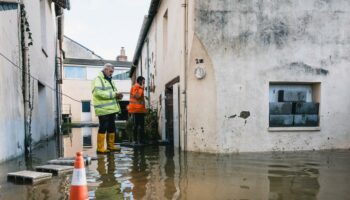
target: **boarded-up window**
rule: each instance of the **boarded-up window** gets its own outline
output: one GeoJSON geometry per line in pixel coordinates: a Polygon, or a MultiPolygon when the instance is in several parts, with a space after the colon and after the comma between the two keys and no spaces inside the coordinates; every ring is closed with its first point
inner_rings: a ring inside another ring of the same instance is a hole
{"type": "Polygon", "coordinates": [[[319,126],[319,108],[320,104],[319,99],[320,83],[305,84],[291,83],[287,84],[270,84],[269,95],[270,100],[269,107],[269,127],[312,127],[319,126]]]}

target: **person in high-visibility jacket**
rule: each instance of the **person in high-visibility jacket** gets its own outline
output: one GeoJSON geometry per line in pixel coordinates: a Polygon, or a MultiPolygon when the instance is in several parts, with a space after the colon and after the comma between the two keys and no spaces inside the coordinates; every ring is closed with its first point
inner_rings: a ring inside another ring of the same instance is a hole
{"type": "Polygon", "coordinates": [[[121,149],[115,146],[114,147],[115,137],[115,131],[116,129],[115,124],[116,114],[120,113],[121,110],[118,101],[124,96],[118,92],[116,87],[112,80],[112,75],[114,71],[114,66],[108,62],[104,67],[103,71],[99,72],[98,76],[93,80],[92,85],[93,102],[95,113],[99,120],[99,126],[97,140],[97,153],[107,153],[111,151],[117,151],[121,149]],[[106,133],[107,131],[107,150],[105,147],[106,133]]]}
{"type": "Polygon", "coordinates": [[[131,89],[130,94],[130,101],[128,107],[128,111],[130,115],[131,113],[133,120],[133,138],[135,143],[137,144],[141,142],[141,143],[145,143],[144,134],[144,122],[145,114],[147,111],[145,105],[144,86],[145,82],[145,78],[141,76],[139,76],[136,83],[135,83],[131,89]],[[139,133],[140,138],[139,136],[138,138],[138,131],[139,133]]]}

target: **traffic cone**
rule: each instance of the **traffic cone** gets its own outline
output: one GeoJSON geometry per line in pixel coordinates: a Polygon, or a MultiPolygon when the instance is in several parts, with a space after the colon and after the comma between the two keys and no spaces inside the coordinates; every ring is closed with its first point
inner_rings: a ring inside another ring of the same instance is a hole
{"type": "Polygon", "coordinates": [[[86,174],[84,164],[84,159],[82,153],[83,152],[77,152],[76,155],[76,160],[75,160],[73,173],[71,186],[70,189],[70,200],[87,200],[88,198],[88,191],[87,187],[86,174]]]}

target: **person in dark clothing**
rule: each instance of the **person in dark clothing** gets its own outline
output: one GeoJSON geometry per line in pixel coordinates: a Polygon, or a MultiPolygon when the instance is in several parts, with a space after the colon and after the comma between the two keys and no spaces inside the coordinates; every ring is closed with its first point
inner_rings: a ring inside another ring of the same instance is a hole
{"type": "Polygon", "coordinates": [[[147,111],[145,106],[144,87],[145,82],[145,78],[141,76],[137,77],[137,81],[131,89],[130,94],[130,102],[128,106],[128,112],[132,115],[133,121],[133,139],[136,144],[140,143],[145,143],[144,129],[145,115],[147,111]]]}

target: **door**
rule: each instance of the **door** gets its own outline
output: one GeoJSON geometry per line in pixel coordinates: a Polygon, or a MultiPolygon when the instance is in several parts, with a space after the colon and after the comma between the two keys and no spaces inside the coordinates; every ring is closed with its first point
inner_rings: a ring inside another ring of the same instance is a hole
{"type": "Polygon", "coordinates": [[[173,109],[173,87],[171,86],[167,87],[166,86],[165,97],[165,102],[166,120],[166,140],[172,144],[173,144],[173,131],[174,127],[173,109]]]}

